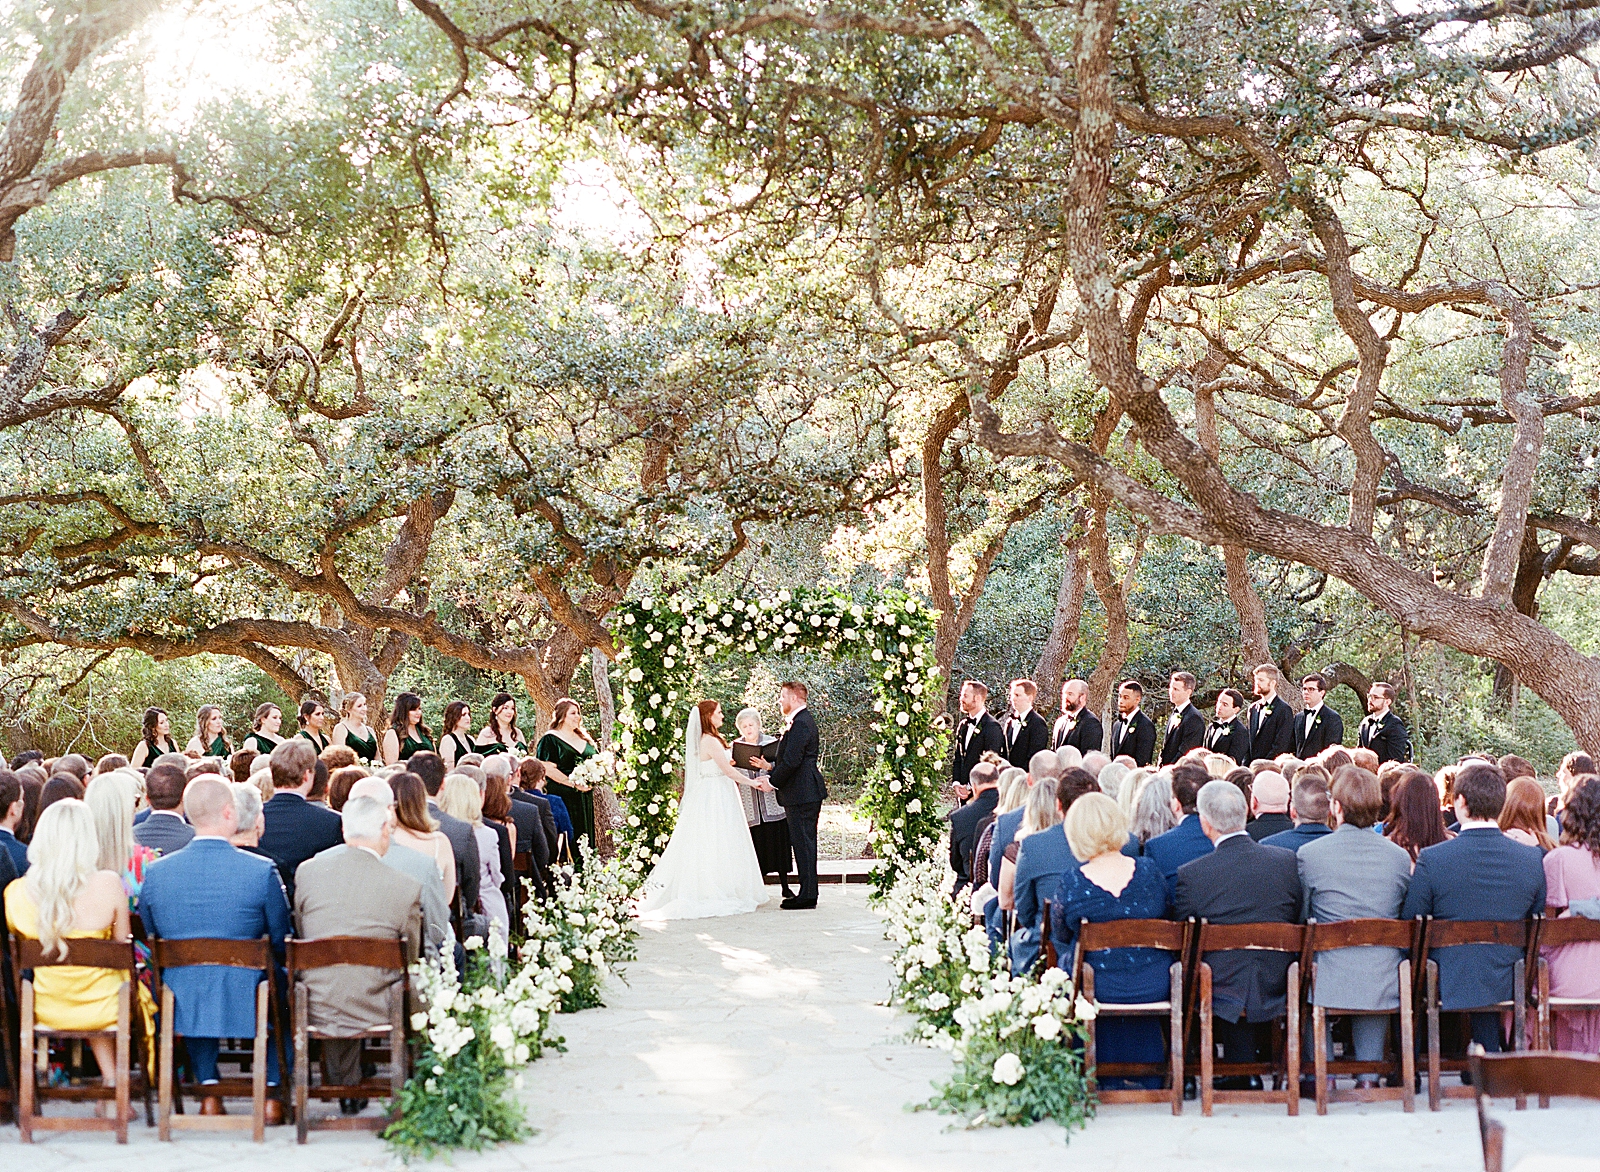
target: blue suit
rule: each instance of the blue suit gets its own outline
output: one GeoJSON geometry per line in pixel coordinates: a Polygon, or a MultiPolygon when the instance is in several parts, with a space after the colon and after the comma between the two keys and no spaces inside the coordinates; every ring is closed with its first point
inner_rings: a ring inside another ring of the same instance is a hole
{"type": "Polygon", "coordinates": [[[988,880],[990,885],[998,890],[1001,863],[1005,849],[1014,839],[1020,827],[1025,810],[1022,806],[1018,808],[998,815],[995,820],[988,861],[988,880]]]}
{"type": "Polygon", "coordinates": [[[1324,823],[1308,822],[1299,824],[1288,830],[1271,835],[1259,840],[1262,845],[1269,845],[1297,852],[1305,845],[1334,831],[1324,823]]]}
{"type": "Polygon", "coordinates": [[[1213,845],[1200,828],[1199,814],[1188,814],[1175,828],[1151,839],[1144,844],[1144,856],[1153,860],[1161,871],[1166,885],[1168,903],[1174,903],[1176,896],[1178,871],[1180,867],[1213,851],[1213,845]]]}
{"type": "Polygon", "coordinates": [[[258,844],[259,849],[276,860],[284,888],[292,904],[294,893],[294,874],[301,863],[329,848],[343,844],[342,821],[340,815],[325,807],[312,805],[297,793],[279,791],[264,805],[265,827],[258,844]]]}
{"type": "Polygon", "coordinates": [[[27,846],[20,841],[9,831],[0,829],[0,846],[9,856],[18,878],[25,875],[28,869],[27,846]]]}
{"type": "MultiPolygon", "coordinates": [[[[1518,843],[1493,827],[1475,827],[1420,852],[1400,916],[1408,920],[1420,915],[1446,920],[1520,921],[1544,910],[1546,899],[1546,883],[1541,852],[1535,847],[1518,843]]],[[[1522,952],[1514,946],[1463,945],[1439,949],[1430,955],[1438,964],[1441,1008],[1448,1011],[1479,1008],[1510,999],[1513,993],[1513,969],[1522,952]]],[[[1473,1014],[1473,1035],[1488,1049],[1499,1049],[1498,1014],[1473,1014]]]]}
{"type": "Polygon", "coordinates": [[[1064,870],[1081,865],[1071,851],[1061,826],[1057,825],[1027,836],[1020,841],[1014,881],[1014,898],[1018,926],[1010,941],[1013,972],[1025,972],[1031,969],[1038,957],[1041,946],[1041,926],[1042,902],[1053,897],[1064,870]]]}
{"type": "MultiPolygon", "coordinates": [[[[250,940],[268,936],[279,954],[292,930],[288,901],[272,860],[238,849],[220,838],[202,838],[148,865],[138,899],[138,912],[150,937],[176,940],[203,938],[250,940]]],[[[263,974],[251,970],[218,966],[186,966],[165,969],[162,978],[175,997],[174,1031],[186,1038],[199,1081],[215,1078],[216,1039],[255,1037],[255,993],[263,974]]],[[[276,1050],[269,1048],[269,1080],[276,1075],[276,1050]]]]}

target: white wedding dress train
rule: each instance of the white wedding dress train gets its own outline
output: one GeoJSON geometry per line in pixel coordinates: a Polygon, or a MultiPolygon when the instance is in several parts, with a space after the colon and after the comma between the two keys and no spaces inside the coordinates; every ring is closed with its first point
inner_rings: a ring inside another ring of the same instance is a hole
{"type": "Polygon", "coordinates": [[[700,757],[701,735],[698,710],[692,711],[686,735],[685,787],[673,833],[666,848],[645,883],[637,911],[641,919],[693,919],[750,913],[768,900],[764,878],[754,848],[735,781],[721,769],[721,761],[700,757]]]}

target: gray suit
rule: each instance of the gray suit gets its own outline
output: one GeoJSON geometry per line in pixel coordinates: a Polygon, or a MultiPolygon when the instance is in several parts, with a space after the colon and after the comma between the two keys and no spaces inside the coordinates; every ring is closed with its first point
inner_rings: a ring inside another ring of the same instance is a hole
{"type": "Polygon", "coordinates": [[[188,845],[195,833],[192,827],[175,811],[152,811],[151,815],[133,828],[133,838],[136,843],[147,848],[160,851],[163,856],[170,855],[188,845]]]}
{"type": "MultiPolygon", "coordinates": [[[[1408,852],[1375,832],[1347,824],[1302,846],[1297,855],[1303,893],[1303,918],[1328,923],[1365,918],[1397,919],[1410,884],[1412,867],[1408,852]]],[[[1384,1010],[1400,1007],[1396,971],[1402,956],[1399,950],[1371,947],[1334,950],[1316,957],[1316,979],[1311,1001],[1315,1004],[1333,1008],[1384,1010]]]]}
{"type": "MultiPolygon", "coordinates": [[[[438,865],[432,857],[392,842],[382,861],[387,866],[419,882],[421,886],[422,937],[425,953],[430,957],[437,954],[442,944],[452,933],[448,902],[445,896],[443,882],[438,865]]],[[[342,844],[323,851],[314,857],[320,858],[336,856],[353,849],[342,844]]]]}
{"type": "MultiPolygon", "coordinates": [[[[337,936],[401,939],[408,966],[418,958],[422,925],[421,884],[362,849],[345,846],[325,851],[301,863],[296,873],[295,916],[298,937],[309,939],[337,936]]],[[[330,1033],[334,1038],[349,1037],[389,1021],[389,991],[397,975],[365,966],[338,966],[308,971],[300,979],[309,991],[308,1021],[312,1028],[330,1033]]],[[[354,1084],[360,1078],[360,1043],[324,1042],[325,1063],[332,1082],[354,1084]]]]}

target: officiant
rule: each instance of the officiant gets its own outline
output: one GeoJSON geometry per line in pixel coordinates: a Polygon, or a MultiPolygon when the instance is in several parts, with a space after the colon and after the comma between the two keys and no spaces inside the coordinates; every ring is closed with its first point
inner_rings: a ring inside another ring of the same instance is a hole
{"type": "MultiPolygon", "coordinates": [[[[740,786],[739,791],[757,858],[764,876],[775,874],[779,876],[784,898],[794,898],[789,879],[793,871],[791,843],[786,811],[777,801],[776,793],[740,786]]],[[[735,723],[740,736],[732,744],[735,768],[747,776],[756,778],[757,772],[743,764],[752,755],[762,755],[761,750],[776,744],[778,738],[764,735],[759,712],[752,706],[739,711],[735,723]],[[751,746],[743,751],[739,746],[751,746]]]]}

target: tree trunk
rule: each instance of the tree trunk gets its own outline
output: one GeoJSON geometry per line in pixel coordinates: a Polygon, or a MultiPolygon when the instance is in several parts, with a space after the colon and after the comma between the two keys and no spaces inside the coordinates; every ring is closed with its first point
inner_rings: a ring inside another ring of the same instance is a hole
{"type": "Polygon", "coordinates": [[[591,648],[590,657],[591,672],[599,713],[599,739],[602,745],[610,745],[615,719],[615,705],[608,674],[608,658],[597,648],[591,648]]]}
{"type": "Polygon", "coordinates": [[[1083,555],[1085,540],[1083,528],[1087,510],[1080,509],[1075,511],[1062,538],[1063,554],[1063,570],[1050,631],[1032,676],[1039,689],[1038,708],[1043,712],[1051,711],[1058,703],[1066,667],[1072,656],[1078,640],[1089,575],[1083,555]]]}
{"type": "Polygon", "coordinates": [[[1351,664],[1340,661],[1325,666],[1320,673],[1329,683],[1329,692],[1341,685],[1350,687],[1357,695],[1361,712],[1366,712],[1367,695],[1372,685],[1373,679],[1351,664]]]}
{"type": "Polygon", "coordinates": [[[1086,537],[1089,566],[1096,592],[1106,616],[1106,633],[1101,655],[1088,680],[1088,706],[1095,712],[1106,712],[1113,689],[1127,661],[1131,645],[1126,598],[1135,576],[1143,548],[1142,530],[1124,578],[1120,582],[1113,573],[1107,532],[1108,508],[1101,502],[1094,508],[1086,537]]]}

